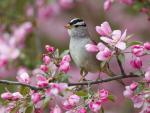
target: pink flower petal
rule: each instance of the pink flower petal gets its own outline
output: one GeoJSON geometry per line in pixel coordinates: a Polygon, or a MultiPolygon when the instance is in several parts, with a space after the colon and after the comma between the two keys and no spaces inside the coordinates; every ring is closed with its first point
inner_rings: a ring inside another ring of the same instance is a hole
{"type": "Polygon", "coordinates": [[[127,28],[122,35],[121,37],[121,41],[124,41],[126,37],[127,32],[127,28]]]}
{"type": "Polygon", "coordinates": [[[111,39],[107,37],[102,37],[104,36],[100,37],[101,40],[109,44],[113,43],[112,42],[112,39],[111,39]]]}
{"type": "Polygon", "coordinates": [[[126,43],[124,42],[118,42],[115,46],[120,49],[122,50],[126,49],[126,43]]]}
{"type": "Polygon", "coordinates": [[[86,44],[85,47],[87,51],[92,52],[98,52],[98,50],[99,50],[97,46],[93,44],[86,44]]]}
{"type": "Polygon", "coordinates": [[[121,35],[121,31],[119,30],[114,30],[112,33],[112,38],[115,42],[120,40],[121,35]]]}

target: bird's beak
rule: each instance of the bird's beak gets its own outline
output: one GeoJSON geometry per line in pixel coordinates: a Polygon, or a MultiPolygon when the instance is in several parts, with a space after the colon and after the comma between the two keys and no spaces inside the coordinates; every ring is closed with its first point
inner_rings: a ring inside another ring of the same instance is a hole
{"type": "Polygon", "coordinates": [[[71,29],[71,25],[69,24],[68,24],[64,26],[65,28],[70,29],[71,29]]]}

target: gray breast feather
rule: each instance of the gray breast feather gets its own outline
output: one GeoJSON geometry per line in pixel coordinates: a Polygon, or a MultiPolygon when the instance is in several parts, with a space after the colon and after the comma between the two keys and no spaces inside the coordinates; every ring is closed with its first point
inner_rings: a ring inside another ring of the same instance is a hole
{"type": "Polygon", "coordinates": [[[95,72],[99,70],[100,68],[99,63],[100,63],[96,58],[96,53],[92,53],[87,51],[86,52],[85,45],[93,42],[89,39],[91,38],[81,38],[83,39],[75,38],[71,38],[69,47],[71,56],[73,60],[78,67],[81,67],[88,71],[93,72],[95,72]]]}

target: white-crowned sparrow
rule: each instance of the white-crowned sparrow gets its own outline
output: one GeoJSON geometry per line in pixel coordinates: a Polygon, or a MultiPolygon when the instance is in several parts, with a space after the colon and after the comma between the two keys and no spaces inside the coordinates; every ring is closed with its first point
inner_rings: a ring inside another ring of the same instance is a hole
{"type": "MultiPolygon", "coordinates": [[[[100,71],[105,73],[110,76],[115,76],[112,71],[108,69],[108,65],[106,62],[106,65],[101,68],[100,63],[101,65],[102,61],[98,61],[96,58],[96,53],[92,53],[87,51],[85,47],[86,44],[94,43],[93,42],[90,38],[90,36],[87,28],[85,23],[82,19],[78,18],[74,18],[65,26],[68,29],[68,33],[70,37],[70,41],[69,48],[71,56],[76,65],[86,72],[86,73],[82,75],[82,71],[81,70],[81,75],[84,77],[87,73],[88,72],[100,72],[100,71]]],[[[119,82],[124,85],[124,83],[120,80],[116,80],[119,82]]]]}
{"type": "Polygon", "coordinates": [[[88,44],[93,43],[91,39],[90,40],[90,36],[85,23],[82,19],[78,18],[76,18],[72,19],[65,27],[69,30],[68,31],[70,38],[70,43],[69,48],[71,56],[76,65],[81,68],[88,72],[96,72],[100,71],[100,60],[99,62],[96,58],[96,54],[94,53],[89,52],[85,49],[85,45],[88,44]]]}

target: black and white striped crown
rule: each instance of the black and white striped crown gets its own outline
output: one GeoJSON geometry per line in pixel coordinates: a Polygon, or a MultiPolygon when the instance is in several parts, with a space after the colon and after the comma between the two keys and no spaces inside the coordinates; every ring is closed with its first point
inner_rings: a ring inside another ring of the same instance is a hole
{"type": "Polygon", "coordinates": [[[86,26],[85,22],[81,19],[79,18],[76,18],[72,19],[69,23],[69,24],[74,26],[77,27],[82,26],[86,26]]]}

